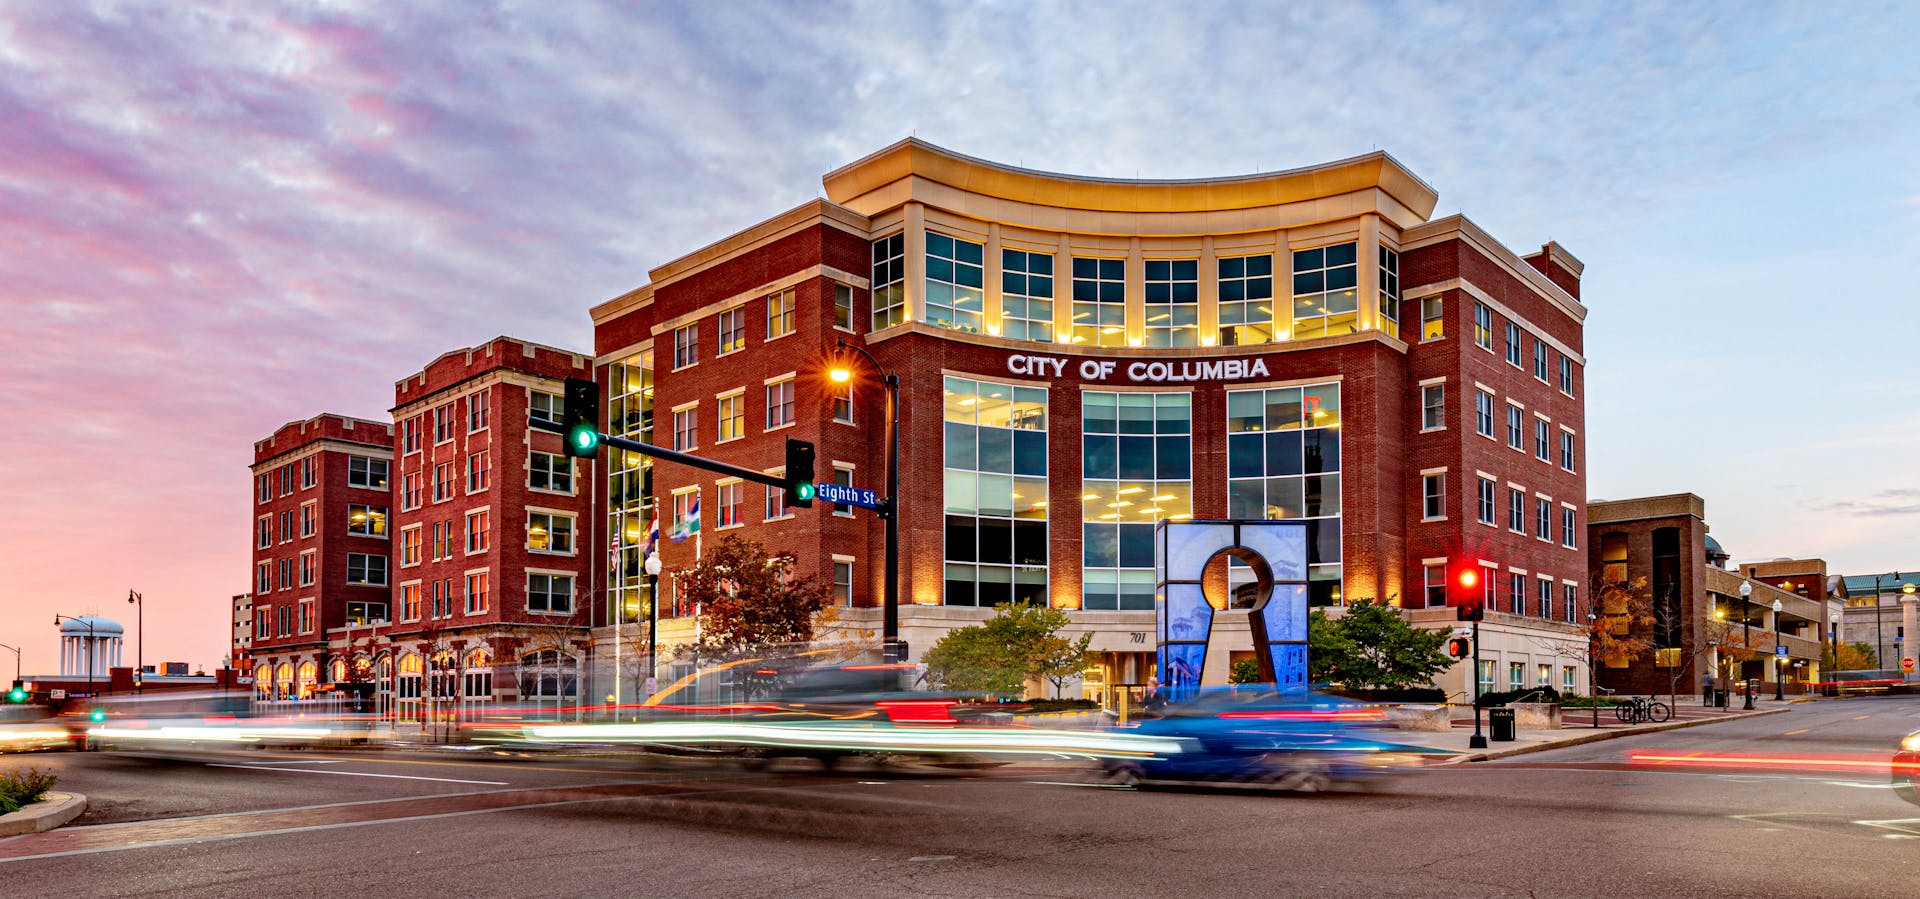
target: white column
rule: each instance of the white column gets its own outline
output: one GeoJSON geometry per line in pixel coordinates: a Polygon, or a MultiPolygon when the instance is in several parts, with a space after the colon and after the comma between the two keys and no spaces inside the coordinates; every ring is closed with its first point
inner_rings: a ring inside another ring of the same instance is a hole
{"type": "Polygon", "coordinates": [[[60,674],[65,675],[69,670],[69,642],[63,634],[60,641],[60,674]]]}
{"type": "MultiPolygon", "coordinates": [[[[1917,627],[1920,627],[1920,598],[1903,596],[1900,600],[1902,628],[1900,655],[1902,659],[1911,658],[1916,659],[1916,671],[1903,674],[1906,681],[1920,681],[1920,654],[1915,651],[1917,627]]],[[[1903,662],[1895,661],[1895,665],[1903,665],[1903,662]]]]}

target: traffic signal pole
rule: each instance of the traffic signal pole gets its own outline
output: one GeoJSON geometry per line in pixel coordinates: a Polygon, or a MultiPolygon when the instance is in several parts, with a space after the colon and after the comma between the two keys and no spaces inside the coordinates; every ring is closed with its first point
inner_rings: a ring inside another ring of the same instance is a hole
{"type": "MultiPolygon", "coordinates": [[[[602,444],[646,456],[702,469],[783,489],[787,486],[787,481],[779,476],[698,456],[603,433],[599,436],[602,444]]],[[[566,426],[537,418],[530,418],[529,426],[536,429],[564,435],[570,430],[566,426]]]]}
{"type": "Polygon", "coordinates": [[[1473,666],[1470,677],[1474,685],[1474,734],[1470,737],[1469,747],[1475,749],[1488,749],[1488,742],[1481,729],[1480,684],[1478,677],[1480,666],[1480,621],[1477,617],[1473,622],[1472,648],[1473,652],[1473,666]]]}

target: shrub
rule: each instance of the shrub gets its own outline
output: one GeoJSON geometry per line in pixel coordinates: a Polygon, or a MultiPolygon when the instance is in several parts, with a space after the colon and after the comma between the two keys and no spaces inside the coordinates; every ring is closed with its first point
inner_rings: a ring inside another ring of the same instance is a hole
{"type": "Polygon", "coordinates": [[[13,770],[0,776],[0,813],[10,813],[25,805],[40,801],[57,782],[57,775],[51,772],[43,772],[35,768],[13,770]]]}
{"type": "Polygon", "coordinates": [[[1099,703],[1091,700],[1079,699],[1038,699],[1022,702],[1026,713],[1035,714],[1090,710],[1100,708],[1099,703]]]}

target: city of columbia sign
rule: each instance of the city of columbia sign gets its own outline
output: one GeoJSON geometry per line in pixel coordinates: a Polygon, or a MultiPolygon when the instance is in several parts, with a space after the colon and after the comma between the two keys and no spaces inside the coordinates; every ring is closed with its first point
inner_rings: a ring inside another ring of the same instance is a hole
{"type": "MultiPolygon", "coordinates": [[[[1127,363],[1122,369],[1120,361],[1090,359],[1078,361],[1077,370],[1082,380],[1101,381],[1112,379],[1116,372],[1122,372],[1127,380],[1139,383],[1170,383],[1267,377],[1269,373],[1264,359],[1237,359],[1166,361],[1138,361],[1127,363]]],[[[1071,360],[1057,357],[1024,354],[1010,356],[1006,362],[1010,374],[1025,376],[1063,377],[1071,360]]]]}

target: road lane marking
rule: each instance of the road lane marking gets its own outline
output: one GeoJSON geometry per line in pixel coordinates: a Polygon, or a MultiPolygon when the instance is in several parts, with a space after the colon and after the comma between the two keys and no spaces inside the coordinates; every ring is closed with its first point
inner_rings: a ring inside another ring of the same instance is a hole
{"type": "Polygon", "coordinates": [[[1786,732],[1782,735],[1791,736],[1806,733],[1810,730],[1805,728],[1786,732]]]}
{"type": "Polygon", "coordinates": [[[275,771],[287,773],[300,773],[366,777],[483,785],[509,785],[510,782],[454,779],[416,776],[328,770],[270,767],[253,765],[210,764],[207,767],[226,768],[255,771],[275,771]]]}
{"type": "Polygon", "coordinates": [[[1862,715],[1856,716],[1851,720],[1862,720],[1870,717],[1870,714],[1866,715],[1862,715]]]}

